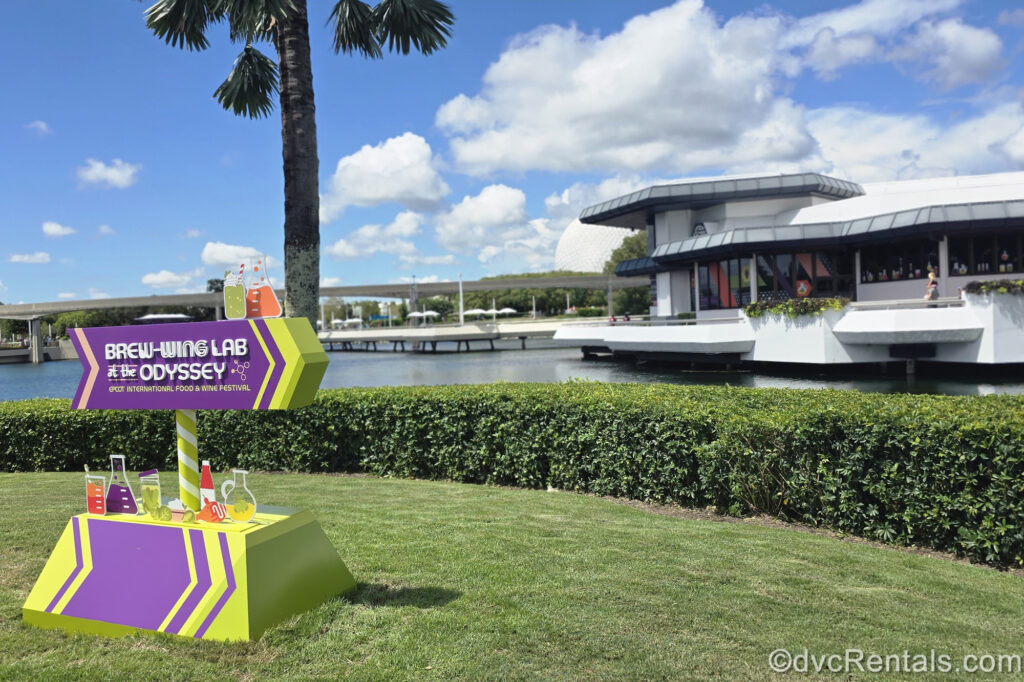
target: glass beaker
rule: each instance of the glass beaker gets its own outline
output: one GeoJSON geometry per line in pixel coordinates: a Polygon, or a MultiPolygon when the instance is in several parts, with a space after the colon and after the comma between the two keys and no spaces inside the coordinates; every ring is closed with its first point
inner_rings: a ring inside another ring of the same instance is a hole
{"type": "Polygon", "coordinates": [[[241,277],[230,274],[225,278],[223,291],[225,319],[244,319],[246,316],[246,293],[244,281],[241,277]]]}
{"type": "Polygon", "coordinates": [[[106,496],[106,510],[113,513],[137,514],[138,510],[135,499],[129,484],[125,471],[125,455],[111,455],[111,476],[106,496]]]}
{"type": "Polygon", "coordinates": [[[226,511],[231,518],[238,522],[248,522],[254,517],[256,510],[256,500],[246,485],[247,470],[232,469],[233,480],[223,482],[222,487],[222,494],[226,511]],[[241,480],[239,483],[239,475],[241,475],[241,480]]]}
{"type": "Polygon", "coordinates": [[[141,498],[143,511],[147,513],[155,520],[159,520],[160,507],[162,507],[159,477],[156,469],[152,469],[138,474],[141,490],[141,498]]]}
{"type": "Polygon", "coordinates": [[[87,507],[87,512],[91,514],[101,515],[105,515],[106,511],[106,505],[104,495],[104,489],[106,485],[106,478],[100,475],[86,474],[85,477],[86,485],[87,507]]]}

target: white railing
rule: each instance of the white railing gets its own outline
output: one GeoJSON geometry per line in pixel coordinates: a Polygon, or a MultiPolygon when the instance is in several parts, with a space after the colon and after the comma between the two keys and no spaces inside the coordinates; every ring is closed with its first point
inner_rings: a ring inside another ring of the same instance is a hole
{"type": "Polygon", "coordinates": [[[962,307],[966,302],[957,297],[943,297],[935,300],[926,300],[922,298],[912,299],[872,301],[861,301],[849,303],[849,307],[852,311],[902,309],[962,307]]]}

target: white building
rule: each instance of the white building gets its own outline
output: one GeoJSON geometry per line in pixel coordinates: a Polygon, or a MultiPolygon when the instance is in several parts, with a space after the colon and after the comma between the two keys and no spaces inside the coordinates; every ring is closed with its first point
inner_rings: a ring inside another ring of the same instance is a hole
{"type": "Polygon", "coordinates": [[[619,264],[616,275],[650,275],[652,324],[568,326],[556,332],[555,342],[593,352],[720,362],[828,364],[883,363],[896,360],[1005,365],[1024,364],[1024,297],[1005,294],[958,295],[971,280],[1024,279],[1024,172],[859,185],[813,173],[699,179],[648,188],[583,210],[582,223],[647,231],[648,256],[619,264]],[[741,310],[753,300],[846,296],[855,302],[839,310],[792,318],[770,314],[748,319],[741,310]],[[924,301],[928,272],[938,275],[940,301],[924,301]],[[681,323],[674,318],[695,311],[698,323],[681,323]]]}
{"type": "Polygon", "coordinates": [[[682,312],[698,312],[698,317],[733,315],[750,301],[842,295],[858,301],[922,298],[929,270],[939,275],[940,296],[954,296],[969,280],[1024,277],[1024,172],[878,183],[861,185],[813,173],[788,175],[772,174],[702,179],[652,187],[587,208],[580,216],[581,223],[647,231],[648,257],[620,264],[617,275],[651,274],[653,316],[670,317],[682,312]]]}

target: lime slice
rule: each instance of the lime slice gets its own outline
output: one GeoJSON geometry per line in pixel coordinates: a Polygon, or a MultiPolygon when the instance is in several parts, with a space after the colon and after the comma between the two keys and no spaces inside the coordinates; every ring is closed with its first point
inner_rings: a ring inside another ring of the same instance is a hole
{"type": "Polygon", "coordinates": [[[182,522],[187,523],[195,523],[195,512],[189,509],[186,509],[183,514],[182,518],[182,522]]]}
{"type": "Polygon", "coordinates": [[[166,506],[161,506],[158,510],[156,515],[158,520],[163,521],[172,521],[172,512],[170,508],[166,506]]]}

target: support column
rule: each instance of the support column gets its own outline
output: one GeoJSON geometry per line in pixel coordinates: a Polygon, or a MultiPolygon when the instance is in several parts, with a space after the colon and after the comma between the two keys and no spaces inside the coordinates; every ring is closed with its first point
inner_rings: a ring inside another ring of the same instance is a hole
{"type": "Polygon", "coordinates": [[[938,262],[936,265],[940,296],[950,296],[952,287],[948,282],[950,273],[945,272],[949,261],[948,254],[948,236],[944,234],[938,245],[938,262]]]}
{"type": "Polygon", "coordinates": [[[220,321],[224,319],[224,311],[223,306],[215,306],[215,320],[220,321]]]}
{"type": "Polygon", "coordinates": [[[40,364],[45,360],[41,330],[41,320],[37,318],[28,320],[30,343],[30,360],[32,364],[40,364]]]}
{"type": "Polygon", "coordinates": [[[613,309],[613,297],[612,282],[610,278],[609,278],[607,286],[607,298],[608,316],[610,317],[614,314],[613,309]]]}
{"type": "Polygon", "coordinates": [[[199,489],[200,485],[197,438],[197,416],[195,410],[176,410],[175,415],[177,438],[177,447],[179,478],[179,496],[185,507],[196,512],[200,511],[199,489]]]}
{"type": "Polygon", "coordinates": [[[757,259],[756,253],[751,256],[748,269],[749,277],[749,286],[751,302],[758,302],[758,282],[757,259]]]}
{"type": "Polygon", "coordinates": [[[856,302],[862,300],[860,289],[863,276],[861,268],[861,251],[858,247],[854,254],[854,294],[853,298],[856,302]]]}

